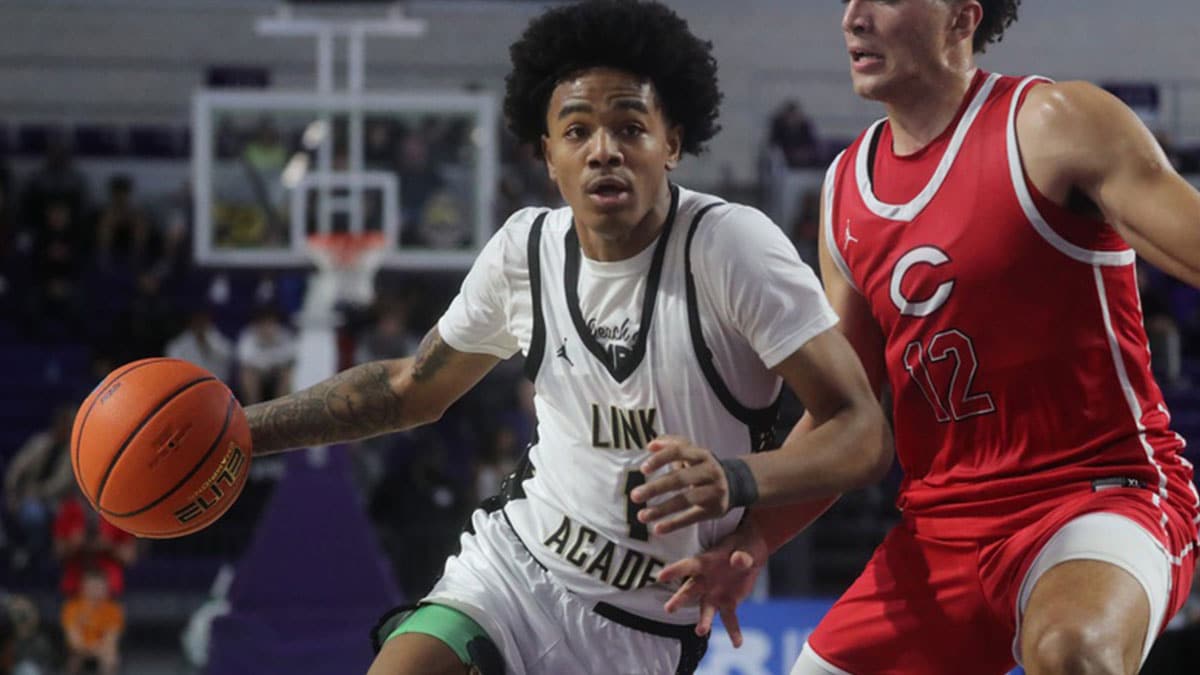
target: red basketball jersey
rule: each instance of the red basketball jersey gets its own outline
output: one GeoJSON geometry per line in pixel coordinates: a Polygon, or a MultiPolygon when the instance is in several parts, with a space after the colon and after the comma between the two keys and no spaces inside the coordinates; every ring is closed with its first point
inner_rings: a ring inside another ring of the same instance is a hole
{"type": "Polygon", "coordinates": [[[1163,538],[1177,559],[1195,538],[1197,503],[1190,464],[1181,456],[1184,440],[1169,429],[1169,414],[1152,376],[1135,277],[1135,254],[1109,225],[1077,216],[1042,196],[1025,176],[1015,137],[1015,114],[1029,88],[1045,80],[979,73],[946,136],[913,157],[894,159],[883,119],[869,128],[831,166],[825,180],[825,239],[838,269],[866,299],[886,341],[886,362],[893,395],[896,448],[905,476],[898,504],[907,516],[934,522],[940,536],[997,536],[1042,514],[1040,506],[1067,492],[1116,485],[1148,487],[1163,510],[1163,532],[1170,513],[1175,535],[1163,538]],[[872,180],[882,152],[903,168],[913,198],[903,203],[888,203],[880,192],[894,196],[907,190],[884,170],[882,191],[872,180]]]}

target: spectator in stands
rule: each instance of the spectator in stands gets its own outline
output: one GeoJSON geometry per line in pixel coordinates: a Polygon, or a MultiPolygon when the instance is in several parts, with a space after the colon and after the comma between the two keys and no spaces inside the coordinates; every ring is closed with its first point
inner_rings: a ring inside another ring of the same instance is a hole
{"type": "Polygon", "coordinates": [[[418,226],[418,238],[428,247],[434,249],[462,248],[468,245],[471,232],[467,218],[467,212],[464,206],[470,200],[450,189],[444,189],[433,193],[427,200],[421,214],[418,226]]]}
{"type": "Polygon", "coordinates": [[[69,148],[62,139],[55,139],[49,144],[44,164],[28,178],[22,198],[21,210],[26,220],[38,225],[38,220],[46,214],[48,206],[53,202],[64,203],[70,211],[70,221],[79,223],[83,221],[89,207],[87,182],[83,174],[73,165],[69,148]]]}
{"type": "Polygon", "coordinates": [[[161,255],[162,244],[161,235],[151,225],[146,215],[133,201],[134,184],[132,178],[124,174],[116,174],[109,180],[108,202],[101,208],[96,227],[96,246],[98,259],[103,265],[114,264],[125,267],[130,266],[139,271],[149,270],[161,255]]]}
{"type": "Polygon", "coordinates": [[[13,525],[15,544],[11,549],[11,561],[14,568],[22,569],[32,560],[36,561],[49,551],[54,510],[61,499],[70,492],[73,478],[69,455],[70,432],[77,407],[73,404],[66,404],[59,407],[54,413],[50,427],[30,437],[8,464],[4,480],[4,505],[9,520],[13,525]]]}
{"type": "MultiPolygon", "coordinates": [[[[46,634],[40,630],[40,620],[37,608],[30,598],[24,595],[14,594],[0,597],[0,607],[11,619],[16,639],[12,670],[13,675],[40,675],[51,672],[50,668],[55,660],[55,650],[46,634]]],[[[0,666],[0,674],[6,672],[0,666]]]]}
{"type": "Polygon", "coordinates": [[[405,134],[398,146],[397,169],[401,187],[401,205],[403,229],[401,233],[402,244],[425,245],[419,230],[427,201],[444,186],[444,180],[430,159],[428,141],[420,131],[413,130],[405,134]]]}
{"type": "Polygon", "coordinates": [[[288,151],[281,140],[280,134],[269,116],[263,116],[259,120],[250,139],[243,150],[243,159],[258,172],[267,175],[274,175],[280,173],[288,161],[288,151]]]}
{"type": "Polygon", "coordinates": [[[261,306],[255,313],[252,319],[239,336],[237,344],[237,357],[239,366],[241,403],[248,405],[283,395],[291,391],[292,368],[296,359],[296,341],[292,332],[283,322],[277,310],[270,306],[261,306]]]}
{"type": "Polygon", "coordinates": [[[501,121],[499,131],[501,167],[496,204],[495,222],[499,225],[513,212],[527,206],[544,205],[559,205],[563,202],[556,185],[550,179],[543,163],[536,155],[532,146],[518,141],[501,121]]]}
{"type": "Polygon", "coordinates": [[[32,269],[35,288],[29,299],[29,328],[35,336],[43,336],[49,328],[58,326],[70,334],[77,325],[81,295],[79,289],[79,276],[88,256],[88,240],[69,203],[59,199],[50,199],[44,203],[44,211],[32,228],[32,269]]]}
{"type": "Polygon", "coordinates": [[[192,311],[186,329],[166,344],[165,356],[185,360],[207,369],[222,381],[232,385],[234,350],[231,341],[223,335],[213,322],[210,310],[203,307],[192,311]]]}
{"type": "Polygon", "coordinates": [[[440,169],[449,165],[460,165],[469,158],[468,154],[473,150],[470,137],[475,125],[471,118],[463,116],[440,115],[426,117],[421,123],[422,133],[429,145],[431,164],[440,169]]]}
{"type": "Polygon", "coordinates": [[[366,120],[364,158],[369,168],[384,169],[391,168],[391,162],[396,153],[395,124],[392,119],[377,117],[371,117],[366,120]]]}
{"type": "Polygon", "coordinates": [[[164,240],[163,263],[173,267],[180,266],[190,268],[192,263],[192,215],[194,203],[190,181],[184,181],[168,196],[162,230],[164,240]]]}
{"type": "Polygon", "coordinates": [[[515,430],[511,427],[501,424],[492,429],[476,458],[473,469],[474,477],[473,485],[475,493],[473,501],[477,503],[486,498],[500,493],[500,487],[504,478],[512,472],[521,453],[515,430]]]}
{"type": "Polygon", "coordinates": [[[414,353],[420,341],[420,334],[412,329],[409,323],[411,300],[404,295],[381,299],[377,304],[375,320],[364,332],[358,341],[355,352],[355,362],[359,364],[381,359],[397,358],[414,353]]]}
{"type": "Polygon", "coordinates": [[[125,618],[123,606],[111,598],[106,575],[100,569],[90,568],[84,571],[80,595],[65,602],[62,610],[61,623],[67,649],[66,674],[73,675],[80,673],[87,662],[93,662],[101,675],[115,675],[121,663],[119,642],[125,626],[125,618]]]}
{"type": "Polygon", "coordinates": [[[127,301],[116,316],[111,319],[111,333],[108,344],[103,347],[117,364],[163,354],[166,344],[184,320],[172,298],[164,292],[163,280],[149,272],[142,272],[132,279],[132,289],[121,287],[120,291],[129,294],[127,301]]]}
{"type": "MultiPolygon", "coordinates": [[[[407,291],[379,291],[372,315],[356,340],[354,351],[354,362],[359,364],[382,359],[397,358],[414,353],[414,349],[419,345],[420,335],[411,328],[410,321],[413,295],[407,291]]],[[[397,442],[392,438],[382,436],[358,442],[356,451],[351,454],[355,480],[364,494],[371,494],[383,478],[387,465],[395,459],[397,442]]]]}
{"type": "Polygon", "coordinates": [[[787,166],[794,169],[814,166],[819,160],[818,146],[812,123],[797,100],[787,100],[771,118],[769,142],[770,146],[780,152],[787,166]]]}
{"type": "Polygon", "coordinates": [[[105,574],[109,594],[115,597],[123,594],[125,569],[135,561],[138,553],[135,536],[121,530],[102,518],[84,499],[77,489],[61,503],[53,526],[54,548],[62,567],[60,590],[64,597],[71,598],[80,592],[85,569],[94,568],[105,574]]]}
{"type": "Polygon", "coordinates": [[[395,461],[371,497],[367,508],[373,522],[379,525],[380,544],[393,562],[397,582],[406,597],[418,597],[440,574],[446,556],[454,550],[469,501],[466,491],[451,478],[448,465],[449,448],[446,435],[432,429],[417,429],[402,434],[408,438],[398,440],[410,445],[410,453],[398,448],[410,461],[395,461]],[[389,489],[402,484],[405,489],[389,489]]]}
{"type": "MultiPolygon", "coordinates": [[[[241,154],[241,164],[244,175],[241,181],[248,190],[256,208],[262,214],[264,229],[258,230],[251,238],[257,240],[256,244],[273,244],[285,241],[287,230],[283,215],[286,202],[287,191],[281,179],[282,173],[289,159],[288,149],[281,140],[281,136],[272,119],[264,114],[259,120],[241,154]]],[[[335,151],[340,147],[335,144],[335,151]]]]}

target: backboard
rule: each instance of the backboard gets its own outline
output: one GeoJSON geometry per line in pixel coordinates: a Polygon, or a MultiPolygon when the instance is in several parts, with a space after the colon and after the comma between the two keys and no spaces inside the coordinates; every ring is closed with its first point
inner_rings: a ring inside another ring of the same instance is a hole
{"type": "Polygon", "coordinates": [[[378,232],[388,241],[383,266],[408,269],[467,269],[494,230],[492,207],[497,179],[497,107],[493,96],[485,93],[397,93],[244,91],[201,91],[193,99],[193,139],[194,250],[199,263],[226,266],[306,266],[311,263],[305,244],[308,234],[378,232]]]}

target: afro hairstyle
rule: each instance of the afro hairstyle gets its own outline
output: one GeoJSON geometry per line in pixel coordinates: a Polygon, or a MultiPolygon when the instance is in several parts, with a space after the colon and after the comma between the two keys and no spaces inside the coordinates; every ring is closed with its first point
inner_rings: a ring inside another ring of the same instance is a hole
{"type": "Polygon", "coordinates": [[[549,10],[531,21],[523,34],[510,48],[512,69],[506,80],[504,111],[507,126],[520,142],[529,144],[541,156],[540,138],[547,133],[547,113],[553,89],[566,78],[591,68],[604,67],[627,72],[651,82],[668,122],[682,128],[682,152],[696,154],[703,152],[705,143],[719,131],[718,109],[723,95],[718,88],[716,59],[711,55],[712,43],[698,38],[690,32],[687,23],[672,10],[657,2],[633,0],[589,0],[549,10]]]}

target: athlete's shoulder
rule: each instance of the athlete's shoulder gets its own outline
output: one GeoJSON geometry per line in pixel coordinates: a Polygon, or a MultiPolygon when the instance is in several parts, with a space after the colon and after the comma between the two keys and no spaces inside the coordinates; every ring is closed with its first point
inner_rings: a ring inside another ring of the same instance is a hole
{"type": "Polygon", "coordinates": [[[1135,113],[1111,93],[1088,81],[1049,82],[1031,89],[1017,115],[1016,131],[1023,153],[1051,158],[1065,169],[1091,174],[1110,164],[1115,154],[1127,151],[1129,147],[1150,141],[1149,134],[1135,113]]]}
{"type": "Polygon", "coordinates": [[[802,265],[794,246],[779,226],[759,209],[735,202],[726,201],[711,195],[699,195],[705,198],[697,202],[702,205],[688,223],[692,241],[690,253],[695,268],[706,270],[705,278],[713,279],[725,276],[758,276],[768,260],[786,260],[788,264],[802,265]]]}
{"type": "Polygon", "coordinates": [[[695,238],[708,241],[714,245],[738,246],[746,236],[752,236],[756,232],[778,233],[779,229],[772,220],[757,208],[724,199],[718,196],[681,188],[677,219],[690,229],[695,228],[695,238]]]}
{"type": "Polygon", "coordinates": [[[548,218],[556,210],[548,207],[524,207],[511,214],[496,234],[515,243],[524,243],[527,239],[534,223],[544,215],[548,218]]]}
{"type": "Polygon", "coordinates": [[[1020,115],[1042,126],[1067,128],[1081,124],[1101,124],[1110,119],[1111,114],[1122,115],[1127,112],[1127,107],[1111,93],[1090,82],[1082,81],[1069,81],[1057,82],[1042,80],[1039,86],[1030,88],[1020,115]]]}
{"type": "Polygon", "coordinates": [[[544,213],[546,221],[554,213],[553,209],[542,207],[527,207],[515,211],[494,234],[481,251],[473,267],[478,270],[484,270],[496,281],[501,281],[500,277],[524,277],[526,273],[529,239],[533,225],[544,213]]]}

